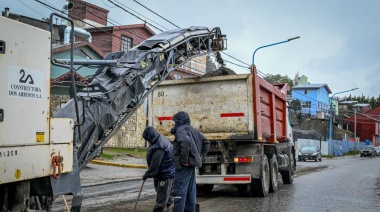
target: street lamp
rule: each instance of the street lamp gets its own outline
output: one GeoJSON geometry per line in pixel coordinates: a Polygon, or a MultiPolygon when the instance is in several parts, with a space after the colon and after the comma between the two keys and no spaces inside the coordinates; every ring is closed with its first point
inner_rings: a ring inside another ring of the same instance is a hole
{"type": "Polygon", "coordinates": [[[355,89],[352,89],[336,93],[331,96],[330,101],[330,112],[329,127],[329,139],[332,140],[332,105],[333,97],[338,94],[349,92],[355,90],[359,89],[357,88],[353,88],[355,89]]]}
{"type": "Polygon", "coordinates": [[[279,42],[275,43],[262,46],[257,48],[254,52],[252,58],[252,66],[255,65],[254,62],[254,57],[257,50],[268,47],[284,43],[300,38],[300,36],[295,37],[291,38],[290,38],[284,41],[279,42]]]}

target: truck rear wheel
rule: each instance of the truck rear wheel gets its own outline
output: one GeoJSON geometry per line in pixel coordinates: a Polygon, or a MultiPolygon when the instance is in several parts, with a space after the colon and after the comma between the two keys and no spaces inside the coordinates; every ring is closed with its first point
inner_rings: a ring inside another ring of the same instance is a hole
{"type": "Polygon", "coordinates": [[[269,190],[272,194],[273,193],[277,192],[278,188],[278,164],[276,154],[273,154],[270,159],[269,165],[270,173],[270,185],[269,190]]]}
{"type": "Polygon", "coordinates": [[[292,184],[294,179],[294,176],[293,176],[295,168],[295,163],[292,151],[290,154],[291,168],[291,170],[286,171],[282,171],[280,172],[282,177],[282,180],[284,184],[292,184]]]}
{"type": "Polygon", "coordinates": [[[264,155],[261,161],[261,179],[253,179],[253,184],[251,188],[252,188],[252,193],[254,196],[265,197],[267,196],[269,192],[270,182],[270,175],[268,157],[265,155],[264,155]]]}

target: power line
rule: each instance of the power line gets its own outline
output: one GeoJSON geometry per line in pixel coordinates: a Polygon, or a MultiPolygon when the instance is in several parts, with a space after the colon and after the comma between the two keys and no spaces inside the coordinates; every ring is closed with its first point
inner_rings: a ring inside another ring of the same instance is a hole
{"type": "Polygon", "coordinates": [[[294,90],[292,91],[303,96],[312,100],[319,102],[318,100],[314,99],[303,94],[294,90]]]}
{"type": "Polygon", "coordinates": [[[242,63],[246,65],[250,66],[250,64],[244,62],[228,54],[224,52],[221,52],[224,54],[242,63]]]}
{"type": "MultiPolygon", "coordinates": [[[[90,11],[86,11],[93,15],[105,21],[114,25],[115,26],[121,25],[119,26],[123,25],[119,23],[109,18],[109,19],[113,21],[115,23],[113,23],[105,18],[102,17],[90,11]]],[[[134,35],[144,40],[145,40],[145,38],[139,35],[134,33],[131,31],[127,29],[125,29],[125,30],[134,35]]],[[[135,46],[138,45],[128,40],[124,40],[132,44],[132,46],[135,46]]],[[[75,3],[72,4],[82,7],[80,8],[85,8],[85,7],[79,4],[75,3]]]]}
{"type": "MultiPolygon", "coordinates": [[[[155,12],[139,2],[135,0],[134,0],[135,2],[151,12],[155,14],[178,28],[181,28],[160,15],[155,12]]],[[[141,20],[142,20],[141,18],[133,14],[124,8],[123,8],[119,5],[115,3],[111,0],[107,0],[110,2],[121,9],[131,14],[137,18],[138,18],[141,20]]],[[[222,52],[223,53],[228,56],[244,64],[249,66],[250,65],[246,63],[226,53],[222,52]]],[[[249,67],[242,66],[237,64],[230,61],[225,60],[226,62],[240,67],[247,68],[249,69],[249,67]]],[[[133,11],[132,9],[128,8],[128,7],[117,0],[113,0],[116,2],[133,11]]],[[[263,78],[267,75],[259,70],[258,69],[258,73],[261,73],[261,75],[263,78]]],[[[162,31],[161,29],[158,30],[162,31]]],[[[138,13],[135,11],[134,11],[134,12],[138,13]]],[[[158,28],[156,27],[155,27],[156,29],[158,28]]],[[[165,26],[164,28],[166,29],[165,26]]]]}
{"type": "Polygon", "coordinates": [[[137,18],[142,21],[145,22],[151,26],[162,32],[163,32],[163,30],[159,28],[154,25],[147,22],[141,18],[134,14],[122,7],[111,0],[107,0],[110,2],[121,9],[137,18]]]}
{"type": "MultiPolygon", "coordinates": [[[[228,54],[224,52],[221,52],[224,54],[242,63],[243,64],[250,66],[250,64],[244,62],[228,54]]],[[[264,78],[265,77],[268,75],[263,72],[259,70],[257,70],[258,74],[260,74],[260,76],[264,78]]]]}
{"type": "Polygon", "coordinates": [[[47,4],[38,0],[34,0],[37,2],[43,5],[48,8],[50,8],[54,10],[69,16],[74,19],[80,21],[93,27],[97,29],[113,36],[120,39],[120,40],[124,40],[122,38],[115,35],[106,31],[106,30],[99,28],[89,23],[84,21],[77,18],[75,18],[66,13],[63,12],[59,10],[54,7],[47,4]]]}
{"type": "MultiPolygon", "coordinates": [[[[147,7],[136,0],[134,0],[135,2],[151,12],[160,17],[169,23],[177,27],[177,28],[181,28],[170,21],[163,17],[147,7]]],[[[250,65],[230,55],[226,53],[222,52],[224,54],[242,63],[243,64],[250,66],[250,65]]],[[[230,62],[225,60],[227,62],[240,67],[246,68],[246,67],[239,65],[235,63],[230,62]]],[[[266,74],[258,70],[258,72],[262,74],[262,77],[266,76],[266,74]]],[[[114,0],[116,1],[118,0],[114,0]]],[[[124,4],[123,6],[125,6],[124,4]]]]}
{"type": "MultiPolygon", "coordinates": [[[[224,54],[242,63],[243,64],[250,66],[249,64],[242,61],[224,52],[221,52],[224,54]]],[[[264,78],[269,74],[266,74],[263,72],[257,69],[258,74],[263,78],[264,78]]],[[[227,62],[231,63],[235,65],[238,65],[231,62],[224,60],[227,62]]],[[[241,67],[243,67],[242,65],[241,67]]]]}
{"type": "Polygon", "coordinates": [[[112,6],[107,5],[104,1],[104,0],[101,1],[108,7],[111,8],[115,8],[117,6],[110,7],[112,6]]]}
{"type": "Polygon", "coordinates": [[[41,18],[44,18],[44,15],[34,9],[25,3],[20,0],[18,0],[18,1],[30,9],[39,14],[43,17],[41,18]]]}
{"type": "Polygon", "coordinates": [[[225,62],[238,66],[243,68],[250,69],[250,67],[243,66],[232,62],[227,60],[224,60],[225,62]]]}
{"type": "MultiPolygon", "coordinates": [[[[54,5],[52,3],[47,1],[48,0],[44,0],[45,2],[51,5],[54,5]]],[[[48,8],[50,11],[54,11],[52,9],[48,8]]]]}
{"type": "Polygon", "coordinates": [[[156,15],[160,17],[166,21],[170,23],[178,28],[180,28],[180,27],[171,22],[155,12],[148,8],[142,4],[135,0],[133,1],[145,8],[150,11],[156,15]]]}
{"type": "MultiPolygon", "coordinates": [[[[122,3],[116,0],[115,1],[125,7],[141,16],[150,21],[158,25],[167,30],[168,30],[167,28],[154,21],[153,20],[148,18],[142,14],[136,11],[122,3]]],[[[115,5],[114,7],[116,7],[115,5]]]]}
{"type": "MultiPolygon", "coordinates": [[[[365,124],[376,124],[376,122],[364,122],[356,121],[356,122],[356,123],[365,124]]],[[[342,121],[347,122],[348,122],[350,125],[352,121],[354,124],[355,121],[354,121],[349,120],[349,121],[345,119],[342,121]]]]}

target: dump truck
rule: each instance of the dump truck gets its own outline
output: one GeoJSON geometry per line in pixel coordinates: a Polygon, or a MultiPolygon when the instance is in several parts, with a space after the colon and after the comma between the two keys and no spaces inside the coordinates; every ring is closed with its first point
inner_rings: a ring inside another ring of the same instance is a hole
{"type": "Polygon", "coordinates": [[[255,66],[251,66],[251,74],[238,74],[163,81],[150,95],[148,99],[148,123],[173,142],[174,138],[170,133],[170,129],[175,125],[172,119],[173,115],[180,111],[185,111],[190,115],[191,125],[202,132],[207,139],[212,143],[207,156],[203,158],[203,166],[196,169],[197,192],[211,192],[215,184],[225,184],[236,185],[240,194],[244,196],[267,196],[269,192],[276,192],[280,175],[284,184],[292,184],[294,173],[296,169],[295,150],[292,134],[292,125],[300,122],[299,115],[300,108],[294,107],[286,101],[286,95],[289,88],[287,84],[272,85],[258,75],[255,66]]]}
{"type": "Polygon", "coordinates": [[[72,195],[71,211],[80,211],[83,195],[81,189],[80,172],[91,160],[97,156],[107,142],[144,102],[151,91],[175,69],[192,58],[216,51],[220,51],[226,49],[226,37],[219,28],[195,27],[171,30],[156,35],[125,52],[115,52],[107,54],[103,60],[86,60],[74,59],[74,36],[75,28],[72,20],[54,12],[50,17],[50,32],[6,17],[0,17],[0,174],[0,211],[51,211],[52,202],[60,195],[72,195]],[[71,77],[70,92],[71,100],[52,116],[50,108],[50,74],[52,66],[59,66],[67,69],[71,77]],[[53,20],[58,17],[71,23],[70,42],[67,46],[70,50],[70,59],[53,59],[51,53],[54,29],[53,20]],[[97,68],[95,73],[86,85],[75,83],[75,71],[83,66],[89,66],[97,68]]]}

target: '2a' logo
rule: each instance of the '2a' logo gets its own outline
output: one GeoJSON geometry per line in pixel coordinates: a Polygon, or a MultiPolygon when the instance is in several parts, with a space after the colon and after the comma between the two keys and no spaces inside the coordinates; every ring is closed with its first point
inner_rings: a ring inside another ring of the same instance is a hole
{"type": "Polygon", "coordinates": [[[30,74],[25,77],[25,72],[22,68],[20,71],[20,75],[21,73],[22,75],[19,80],[19,82],[23,83],[27,83],[28,79],[29,80],[29,84],[34,84],[34,82],[32,76],[30,74]]]}

